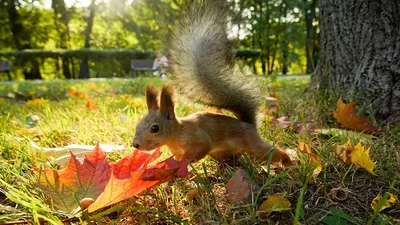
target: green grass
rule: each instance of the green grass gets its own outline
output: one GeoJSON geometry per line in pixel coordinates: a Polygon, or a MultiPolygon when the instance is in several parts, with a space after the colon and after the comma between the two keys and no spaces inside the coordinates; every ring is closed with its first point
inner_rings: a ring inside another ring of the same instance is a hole
{"type": "MultiPolygon", "coordinates": [[[[395,128],[383,123],[379,124],[383,129],[373,138],[362,143],[371,148],[371,158],[377,162],[376,176],[371,175],[366,171],[344,163],[337,158],[333,151],[335,145],[347,142],[347,136],[331,136],[299,134],[292,130],[287,130],[271,127],[269,115],[260,122],[260,133],[264,139],[270,141],[283,148],[296,149],[299,141],[307,143],[320,158],[324,166],[323,171],[315,180],[310,178],[310,171],[304,160],[298,167],[290,171],[278,170],[275,176],[269,174],[260,167],[266,164],[261,164],[248,157],[242,157],[232,166],[225,165],[208,158],[192,165],[190,179],[177,179],[150,190],[142,195],[119,204],[98,215],[93,221],[99,224],[107,224],[121,222],[121,224],[153,224],[160,223],[199,224],[287,224],[293,224],[297,220],[302,224],[315,224],[322,220],[344,221],[348,224],[365,224],[369,221],[379,224],[394,224],[400,220],[400,203],[375,215],[369,204],[380,193],[384,194],[389,190],[400,198],[399,175],[400,166],[397,160],[400,144],[399,132],[395,128]],[[233,206],[226,202],[224,186],[238,168],[244,168],[258,184],[263,187],[253,202],[247,205],[233,206]],[[292,203],[292,210],[278,213],[262,214],[256,211],[268,194],[285,193],[285,197],[292,203]],[[343,203],[330,200],[330,189],[339,187],[348,190],[348,197],[343,203]],[[186,193],[194,188],[198,188],[199,198],[186,200],[186,193]]],[[[93,145],[98,141],[105,144],[117,144],[126,146],[125,151],[109,153],[109,158],[114,161],[130,153],[134,149],[129,146],[135,130],[135,124],[147,111],[143,95],[146,84],[153,83],[160,85],[165,81],[149,78],[130,80],[75,81],[21,82],[0,84],[0,222],[28,220],[33,221],[46,220],[56,224],[68,217],[50,206],[49,199],[34,186],[34,178],[31,174],[33,167],[39,167],[46,161],[40,153],[31,146],[30,140],[42,147],[60,147],[70,144],[88,144],[93,145]],[[97,109],[92,110],[87,107],[87,97],[97,104],[97,109]],[[39,98],[47,100],[43,102],[27,101],[39,98]],[[71,96],[72,91],[81,93],[82,99],[78,94],[71,96]]],[[[273,117],[288,116],[292,120],[304,122],[310,120],[322,127],[331,127],[338,126],[332,116],[339,95],[329,92],[310,94],[303,92],[308,80],[303,79],[278,79],[270,85],[269,91],[276,92],[279,99],[279,112],[273,117]]],[[[183,116],[201,110],[201,107],[180,103],[177,109],[178,115],[183,116]]],[[[167,157],[171,154],[165,149],[163,157],[167,157]]],[[[80,219],[73,219],[72,223],[81,223],[80,219]]]]}

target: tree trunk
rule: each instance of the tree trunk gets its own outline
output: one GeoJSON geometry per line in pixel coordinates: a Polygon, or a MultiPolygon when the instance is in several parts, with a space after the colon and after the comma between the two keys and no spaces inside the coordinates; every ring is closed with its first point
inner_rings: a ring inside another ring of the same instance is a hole
{"type": "MultiPolygon", "coordinates": [[[[60,41],[59,45],[61,49],[68,49],[67,43],[70,41],[69,30],[69,18],[68,14],[64,0],[52,0],[52,7],[54,11],[54,19],[57,26],[57,29],[60,36],[60,41]]],[[[61,56],[63,74],[65,78],[70,79],[72,78],[70,68],[69,57],[63,56],[62,58],[61,56]]]]}
{"type": "MultiPolygon", "coordinates": [[[[92,31],[94,18],[95,12],[95,8],[96,8],[95,4],[95,0],[92,0],[90,6],[89,5],[90,11],[89,18],[88,18],[86,31],[85,32],[85,43],[84,48],[90,48],[90,36],[92,31]]],[[[82,79],[86,79],[90,78],[89,68],[88,57],[87,58],[86,56],[82,58],[82,61],[80,67],[80,73],[79,78],[82,79]]]]}
{"type": "MultiPolygon", "coordinates": [[[[282,75],[287,75],[288,71],[288,57],[289,53],[288,38],[288,34],[290,31],[290,27],[288,27],[292,25],[285,23],[282,41],[281,45],[282,59],[282,75]]],[[[287,5],[285,5],[283,11],[283,17],[286,19],[288,15],[287,14],[287,5]]],[[[287,2],[283,1],[282,4],[286,3],[287,2]]]]}
{"type": "MultiPolygon", "coordinates": [[[[28,39],[27,41],[27,36],[24,31],[24,27],[20,19],[20,16],[17,10],[17,5],[19,5],[18,0],[9,0],[7,6],[7,10],[12,33],[13,35],[13,39],[15,47],[19,50],[29,49],[32,47],[28,39]]],[[[24,62],[24,70],[23,72],[25,80],[42,79],[39,66],[39,62],[35,58],[31,58],[24,62]],[[26,66],[30,64],[30,67],[26,66]]]]}
{"type": "Polygon", "coordinates": [[[305,11],[306,27],[306,34],[307,32],[306,39],[306,73],[308,74],[313,72],[314,68],[313,59],[311,53],[311,45],[313,30],[313,21],[315,16],[316,4],[316,0],[312,0],[310,7],[307,6],[307,0],[304,0],[305,7],[305,11]]]}
{"type": "Polygon", "coordinates": [[[350,1],[344,0],[320,0],[320,36],[321,56],[316,71],[312,74],[310,88],[344,90],[345,96],[354,98],[359,102],[370,106],[378,118],[394,121],[400,121],[400,5],[400,1],[396,0],[377,1],[361,0],[350,1]]]}

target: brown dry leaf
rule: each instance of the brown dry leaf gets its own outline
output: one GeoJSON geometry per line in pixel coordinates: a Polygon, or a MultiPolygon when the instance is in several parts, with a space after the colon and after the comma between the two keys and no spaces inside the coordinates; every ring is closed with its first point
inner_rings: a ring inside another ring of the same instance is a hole
{"type": "Polygon", "coordinates": [[[318,129],[319,129],[317,125],[310,121],[306,121],[305,123],[297,122],[296,125],[296,131],[299,133],[303,133],[307,132],[311,134],[318,134],[318,129]]]}
{"type": "Polygon", "coordinates": [[[282,117],[275,119],[277,118],[273,118],[271,121],[271,124],[277,127],[282,127],[280,128],[286,129],[294,125],[294,122],[289,120],[289,118],[285,116],[282,116],[282,117]]]}
{"type": "Polygon", "coordinates": [[[349,139],[346,145],[342,145],[336,146],[335,151],[336,154],[340,159],[349,164],[353,163],[354,164],[359,167],[366,169],[367,171],[373,175],[376,175],[373,171],[376,166],[376,162],[372,161],[369,155],[369,151],[370,149],[365,150],[364,146],[363,146],[359,143],[353,147],[349,139]]]}
{"type": "MultiPolygon", "coordinates": [[[[386,201],[381,207],[378,212],[379,212],[385,209],[393,206],[397,201],[397,197],[394,195],[390,193],[389,194],[389,199],[386,200],[386,201]]],[[[371,208],[375,211],[379,210],[378,209],[379,202],[381,201],[382,197],[383,196],[379,193],[373,200],[371,203],[371,208]]]]}
{"type": "Polygon", "coordinates": [[[310,167],[314,169],[312,177],[315,178],[319,175],[323,168],[322,164],[319,157],[316,154],[312,153],[312,151],[310,147],[305,143],[301,142],[299,142],[299,150],[304,153],[308,154],[310,157],[310,167]]]}
{"type": "Polygon", "coordinates": [[[247,203],[251,202],[252,196],[253,194],[257,193],[259,189],[258,185],[251,179],[247,172],[242,169],[238,169],[232,177],[228,182],[225,187],[228,201],[233,204],[238,205],[243,203],[247,203]]]}
{"type": "Polygon", "coordinates": [[[298,151],[293,149],[285,149],[286,152],[291,160],[292,161],[299,161],[300,159],[298,151]]]}
{"type": "Polygon", "coordinates": [[[356,130],[362,132],[370,133],[374,133],[378,131],[378,128],[371,125],[366,117],[362,116],[357,116],[356,111],[355,113],[354,107],[356,103],[355,102],[351,102],[347,104],[343,104],[342,98],[340,98],[337,103],[337,111],[333,113],[334,118],[341,124],[345,127],[351,129],[356,130]]]}
{"type": "MultiPolygon", "coordinates": [[[[285,116],[283,116],[279,118],[272,118],[270,122],[273,126],[278,127],[285,129],[288,129],[292,127],[296,127],[295,128],[294,130],[298,133],[303,133],[307,132],[311,134],[318,134],[318,126],[314,123],[311,121],[306,121],[305,123],[301,122],[296,122],[289,120],[289,118],[285,116]]],[[[267,112],[266,110],[263,111],[267,112]]]]}
{"type": "Polygon", "coordinates": [[[282,196],[282,194],[276,194],[269,196],[268,199],[263,202],[259,208],[258,211],[267,212],[276,212],[280,211],[291,210],[291,205],[290,201],[282,196]]]}

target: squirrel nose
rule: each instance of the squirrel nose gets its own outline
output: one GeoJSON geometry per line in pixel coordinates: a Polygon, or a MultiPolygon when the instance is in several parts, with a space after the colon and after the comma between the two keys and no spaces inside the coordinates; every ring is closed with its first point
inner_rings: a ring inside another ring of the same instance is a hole
{"type": "Polygon", "coordinates": [[[132,144],[132,146],[136,148],[137,149],[139,149],[139,144],[137,142],[133,141],[132,144]]]}

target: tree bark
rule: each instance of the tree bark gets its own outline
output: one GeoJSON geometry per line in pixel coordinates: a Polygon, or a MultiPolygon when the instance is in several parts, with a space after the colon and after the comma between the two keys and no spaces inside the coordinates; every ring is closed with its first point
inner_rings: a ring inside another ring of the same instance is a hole
{"type": "MultiPolygon", "coordinates": [[[[95,0],[92,0],[90,6],[89,5],[90,11],[89,18],[88,18],[86,31],[85,32],[85,43],[84,48],[90,48],[90,36],[92,31],[94,18],[95,12],[95,8],[96,8],[95,4],[95,0]]],[[[82,61],[80,67],[80,71],[79,78],[82,79],[86,79],[90,78],[89,65],[87,56],[86,56],[82,58],[82,61]]]]}
{"type": "Polygon", "coordinates": [[[320,0],[320,36],[321,56],[316,71],[312,74],[310,88],[324,89],[343,90],[346,97],[354,98],[359,102],[370,106],[378,118],[394,122],[400,121],[400,5],[400,1],[396,0],[377,1],[361,0],[348,1],[344,0],[320,0]]]}

